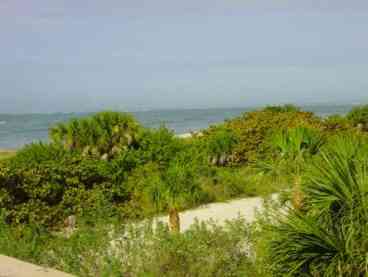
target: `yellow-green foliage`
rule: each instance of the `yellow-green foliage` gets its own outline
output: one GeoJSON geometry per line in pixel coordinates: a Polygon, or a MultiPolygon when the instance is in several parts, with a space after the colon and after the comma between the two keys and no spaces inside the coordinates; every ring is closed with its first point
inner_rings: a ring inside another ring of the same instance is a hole
{"type": "Polygon", "coordinates": [[[16,152],[15,151],[7,150],[0,150],[0,161],[11,157],[15,155],[16,152]]]}
{"type": "Polygon", "coordinates": [[[354,108],[347,114],[347,118],[353,125],[358,127],[365,131],[368,131],[368,105],[362,105],[364,106],[359,106],[354,108]]]}
{"type": "Polygon", "coordinates": [[[328,132],[332,133],[338,131],[345,131],[353,128],[353,126],[352,122],[345,117],[340,115],[331,115],[323,120],[324,129],[328,132]]]}
{"type": "MultiPolygon", "coordinates": [[[[221,128],[226,128],[232,130],[235,134],[239,142],[233,148],[234,161],[239,162],[243,162],[254,161],[267,150],[267,145],[264,144],[266,137],[276,131],[288,128],[299,127],[306,127],[319,129],[322,128],[322,121],[312,113],[300,111],[296,109],[286,108],[280,108],[270,107],[263,110],[245,113],[239,117],[225,122],[221,128]]],[[[220,127],[214,127],[208,131],[210,132],[214,132],[220,127]]]]}
{"type": "Polygon", "coordinates": [[[114,112],[101,112],[89,117],[69,120],[71,121],[67,123],[60,123],[50,129],[50,138],[53,143],[64,146],[65,149],[81,151],[85,155],[89,155],[101,157],[110,158],[125,149],[133,146],[136,142],[141,127],[132,115],[124,113],[114,112]]]}

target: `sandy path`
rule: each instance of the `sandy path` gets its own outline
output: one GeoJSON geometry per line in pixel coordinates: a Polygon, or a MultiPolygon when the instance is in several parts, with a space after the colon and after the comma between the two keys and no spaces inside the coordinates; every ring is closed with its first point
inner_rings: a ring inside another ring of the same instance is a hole
{"type": "MultiPolygon", "coordinates": [[[[255,220],[256,211],[262,211],[264,202],[263,198],[259,197],[254,197],[250,198],[246,198],[228,201],[229,202],[215,203],[201,206],[198,208],[192,210],[188,210],[180,213],[181,231],[186,231],[194,223],[196,219],[200,222],[207,221],[211,219],[215,221],[218,224],[222,225],[228,220],[236,219],[240,216],[244,218],[246,222],[250,223],[255,220]]],[[[167,224],[168,222],[168,216],[163,216],[156,219],[158,221],[167,224]]],[[[271,196],[273,199],[278,198],[276,194],[271,196]]]]}
{"type": "Polygon", "coordinates": [[[48,269],[28,263],[20,261],[16,259],[5,256],[0,255],[0,277],[73,277],[71,275],[58,271],[52,269],[48,269]]]}
{"type": "MultiPolygon", "coordinates": [[[[200,222],[207,221],[211,219],[215,221],[218,224],[223,225],[228,220],[236,219],[240,216],[244,218],[246,222],[250,222],[254,221],[257,211],[262,211],[264,200],[260,197],[251,197],[253,198],[248,198],[233,200],[227,202],[215,203],[204,205],[192,210],[188,210],[180,213],[181,225],[181,231],[183,232],[189,229],[189,228],[196,220],[200,222]]],[[[50,269],[46,269],[38,266],[27,263],[8,257],[0,255],[0,277],[66,277],[70,277],[71,275],[50,269]]],[[[168,221],[168,216],[163,216],[155,219],[154,222],[161,222],[167,225],[168,221]]],[[[276,198],[278,196],[273,194],[272,198],[276,198]]]]}

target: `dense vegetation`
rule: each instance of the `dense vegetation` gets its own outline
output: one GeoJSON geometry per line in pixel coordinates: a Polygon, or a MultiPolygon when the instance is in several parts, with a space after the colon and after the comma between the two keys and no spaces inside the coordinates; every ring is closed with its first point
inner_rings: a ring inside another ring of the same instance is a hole
{"type": "Polygon", "coordinates": [[[271,107],[247,113],[205,130],[189,139],[180,139],[164,127],[157,129],[145,129],[130,114],[106,112],[56,125],[50,131],[50,143],[34,143],[23,148],[13,157],[0,161],[0,203],[2,219],[0,229],[0,252],[57,268],[83,276],[337,276],[365,276],[368,272],[367,254],[368,250],[368,171],[367,106],[355,108],[346,116],[333,116],[323,119],[291,105],[271,107]],[[234,197],[259,195],[266,196],[274,192],[279,192],[279,200],[270,205],[255,224],[248,226],[241,220],[230,223],[225,227],[208,224],[194,226],[190,231],[180,234],[180,211],[203,203],[225,200],[234,197]],[[127,224],[132,221],[166,212],[170,215],[169,233],[165,226],[152,231],[151,225],[136,227],[127,224]],[[71,218],[75,219],[79,229],[69,236],[62,235],[71,218]],[[111,241],[117,242],[112,249],[111,241]]]}

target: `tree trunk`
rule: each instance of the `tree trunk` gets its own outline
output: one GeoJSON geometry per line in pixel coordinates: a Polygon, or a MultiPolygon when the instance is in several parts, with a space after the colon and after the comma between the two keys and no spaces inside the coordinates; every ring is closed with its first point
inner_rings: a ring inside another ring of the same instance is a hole
{"type": "Polygon", "coordinates": [[[295,178],[293,190],[292,201],[293,207],[297,210],[301,210],[303,206],[303,196],[301,188],[301,176],[296,176],[295,178]]]}
{"type": "Polygon", "coordinates": [[[169,213],[169,228],[171,232],[174,232],[179,233],[180,231],[180,219],[178,210],[175,208],[170,208],[169,213]]]}

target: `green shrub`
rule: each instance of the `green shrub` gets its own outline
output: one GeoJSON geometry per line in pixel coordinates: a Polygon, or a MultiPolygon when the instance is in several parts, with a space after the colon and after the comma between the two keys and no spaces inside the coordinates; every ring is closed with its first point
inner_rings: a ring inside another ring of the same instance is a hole
{"type": "Polygon", "coordinates": [[[324,119],[323,124],[325,128],[328,132],[345,131],[351,129],[352,127],[351,121],[345,117],[340,115],[331,115],[324,119]]]}
{"type": "Polygon", "coordinates": [[[225,122],[223,126],[213,128],[208,130],[210,133],[214,131],[218,128],[224,128],[229,130],[234,133],[238,141],[234,147],[233,150],[234,161],[238,163],[251,162],[264,157],[265,155],[269,154],[269,148],[265,140],[273,133],[280,130],[297,127],[306,127],[316,129],[320,129],[322,126],[321,120],[309,112],[295,111],[293,110],[280,108],[280,109],[272,108],[274,109],[267,109],[246,113],[239,117],[225,122]]]}
{"type": "Polygon", "coordinates": [[[8,221],[15,223],[24,223],[31,222],[39,224],[52,225],[62,222],[64,218],[71,214],[79,214],[84,210],[90,209],[95,211],[100,208],[95,198],[107,198],[112,202],[117,198],[124,196],[124,192],[120,192],[120,184],[112,182],[116,173],[113,167],[106,161],[85,159],[78,156],[69,155],[59,160],[55,160],[45,161],[38,164],[21,164],[17,159],[9,161],[6,166],[0,168],[0,206],[6,209],[8,221]]]}
{"type": "Polygon", "coordinates": [[[362,105],[364,106],[359,106],[352,109],[347,115],[347,119],[351,121],[354,126],[356,126],[361,125],[361,126],[364,130],[368,130],[368,105],[362,105]]]}
{"type": "Polygon", "coordinates": [[[90,155],[104,158],[105,159],[111,158],[125,149],[132,147],[136,144],[137,136],[141,128],[137,121],[130,114],[115,112],[101,112],[89,117],[70,120],[68,123],[60,123],[50,129],[50,138],[53,144],[62,146],[66,149],[71,150],[76,150],[81,152],[85,155],[90,155]]]}
{"type": "Polygon", "coordinates": [[[40,163],[47,161],[58,160],[63,158],[68,153],[64,149],[53,144],[47,144],[40,142],[38,143],[33,143],[26,145],[18,151],[12,160],[12,164],[16,164],[20,166],[26,165],[27,166],[36,166],[40,163]]]}
{"type": "Polygon", "coordinates": [[[212,223],[193,225],[191,229],[182,234],[169,233],[167,229],[160,227],[154,233],[149,227],[137,233],[131,233],[134,237],[127,235],[126,241],[122,241],[119,245],[119,251],[118,259],[121,263],[121,275],[146,276],[253,276],[252,267],[252,263],[244,246],[247,242],[248,238],[248,233],[246,225],[241,219],[237,221],[230,222],[224,227],[217,226],[212,223]]]}
{"type": "Polygon", "coordinates": [[[316,130],[303,127],[298,127],[289,129],[277,131],[271,136],[270,143],[281,155],[281,156],[293,159],[296,159],[297,156],[308,154],[313,155],[317,154],[321,147],[324,143],[324,139],[321,132],[316,130]]]}
{"type": "Polygon", "coordinates": [[[220,126],[206,133],[204,137],[198,139],[203,143],[197,148],[202,148],[203,154],[207,155],[209,160],[212,165],[218,165],[223,166],[227,164],[232,161],[232,156],[235,145],[238,143],[238,139],[236,135],[233,131],[223,127],[224,126],[220,126]]]}
{"type": "Polygon", "coordinates": [[[156,162],[162,167],[167,167],[169,162],[180,152],[185,150],[186,146],[185,142],[181,139],[177,138],[173,132],[164,127],[160,127],[159,129],[147,129],[141,132],[138,141],[138,146],[135,155],[141,160],[141,164],[149,162],[156,162]]]}
{"type": "Polygon", "coordinates": [[[277,106],[268,106],[264,108],[264,111],[274,112],[278,113],[283,112],[300,112],[301,110],[300,108],[294,105],[290,104],[285,104],[287,105],[277,106]]]}

